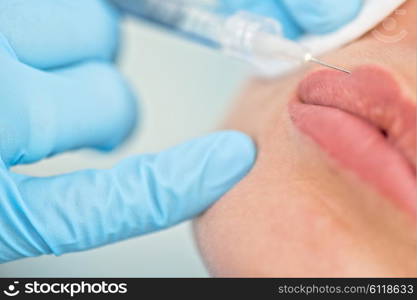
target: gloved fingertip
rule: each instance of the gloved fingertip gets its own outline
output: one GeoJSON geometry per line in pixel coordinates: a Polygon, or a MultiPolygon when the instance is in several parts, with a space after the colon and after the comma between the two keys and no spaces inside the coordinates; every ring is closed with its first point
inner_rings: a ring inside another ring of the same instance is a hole
{"type": "Polygon", "coordinates": [[[102,144],[98,145],[97,149],[104,152],[109,152],[113,150],[118,147],[126,141],[135,131],[140,129],[140,123],[142,111],[139,99],[140,99],[139,92],[133,91],[131,86],[129,84],[125,79],[120,77],[120,84],[119,99],[122,112],[118,115],[123,117],[117,122],[119,135],[115,135],[102,144]]]}
{"type": "Polygon", "coordinates": [[[66,91],[66,97],[62,97],[59,111],[62,116],[58,128],[60,133],[56,142],[55,154],[69,149],[77,149],[83,147],[89,147],[105,152],[113,150],[125,141],[137,127],[140,112],[137,95],[124,77],[112,64],[102,63],[89,63],[76,68],[60,70],[57,74],[75,82],[77,87],[76,91],[66,91]]]}
{"type": "Polygon", "coordinates": [[[358,14],[362,8],[363,0],[336,1],[332,0],[319,0],[315,1],[307,0],[283,0],[289,12],[297,22],[306,32],[316,34],[323,34],[335,31],[336,30],[353,20],[358,14]]]}
{"type": "Polygon", "coordinates": [[[236,166],[237,168],[241,168],[245,171],[247,171],[247,168],[251,167],[254,162],[256,155],[256,148],[253,140],[247,135],[243,133],[238,131],[234,131],[230,130],[219,133],[219,142],[217,146],[224,157],[223,156],[224,161],[236,166]]]}
{"type": "Polygon", "coordinates": [[[209,191],[213,191],[213,197],[215,200],[229,190],[247,174],[254,164],[256,157],[256,147],[252,139],[245,134],[237,131],[226,131],[215,134],[216,139],[211,150],[210,161],[205,172],[205,182],[208,183],[207,187],[207,194],[210,195],[209,191]]]}
{"type": "Polygon", "coordinates": [[[161,187],[157,189],[159,196],[157,202],[163,213],[153,218],[157,228],[166,227],[196,216],[208,208],[246,176],[253,166],[256,156],[256,146],[249,136],[236,131],[224,131],[214,133],[207,136],[189,141],[159,154],[155,160],[152,179],[161,187]]]}

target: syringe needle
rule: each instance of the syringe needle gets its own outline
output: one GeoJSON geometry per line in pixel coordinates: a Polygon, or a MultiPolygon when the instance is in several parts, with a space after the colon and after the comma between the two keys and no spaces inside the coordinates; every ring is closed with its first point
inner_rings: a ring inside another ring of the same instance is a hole
{"type": "Polygon", "coordinates": [[[339,67],[332,65],[326,63],[313,57],[312,57],[307,60],[321,65],[327,67],[343,72],[348,73],[346,74],[351,74],[351,72],[347,70],[340,67],[339,67]]]}

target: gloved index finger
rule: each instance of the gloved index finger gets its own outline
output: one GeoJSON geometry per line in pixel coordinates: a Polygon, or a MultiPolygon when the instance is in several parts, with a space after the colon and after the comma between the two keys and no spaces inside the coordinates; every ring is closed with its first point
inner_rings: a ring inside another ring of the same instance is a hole
{"type": "Polygon", "coordinates": [[[37,68],[44,69],[56,68],[90,59],[101,60],[110,60],[114,55],[117,47],[118,35],[118,24],[119,14],[105,0],[35,0],[18,1],[12,0],[0,0],[0,32],[5,36],[17,55],[20,61],[37,68]]]}
{"type": "MultiPolygon", "coordinates": [[[[253,166],[257,150],[250,138],[239,132],[228,131],[217,133],[185,143],[158,154],[136,156],[126,160],[111,170],[88,170],[46,178],[33,178],[20,175],[12,175],[19,194],[11,206],[7,200],[0,212],[0,223],[4,223],[6,228],[0,226],[0,237],[7,238],[5,243],[0,242],[0,262],[24,257],[50,253],[59,254],[87,249],[118,241],[169,227],[194,216],[204,211],[245,176],[253,166]],[[25,237],[32,242],[17,253],[14,249],[20,249],[28,242],[25,237]],[[34,232],[39,234],[33,237],[34,232]]],[[[0,200],[3,193],[0,188],[0,200]]]]}

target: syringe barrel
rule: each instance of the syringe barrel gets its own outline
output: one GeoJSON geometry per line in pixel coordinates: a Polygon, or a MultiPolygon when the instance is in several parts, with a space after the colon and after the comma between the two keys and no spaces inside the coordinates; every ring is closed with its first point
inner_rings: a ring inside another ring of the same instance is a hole
{"type": "Polygon", "coordinates": [[[248,62],[256,67],[261,75],[275,75],[277,69],[284,68],[302,62],[308,52],[297,44],[282,37],[282,31],[280,23],[273,19],[243,11],[230,16],[219,14],[215,6],[210,7],[198,5],[196,1],[184,0],[110,0],[118,5],[136,15],[175,30],[208,45],[219,48],[227,54],[248,62]]]}
{"type": "Polygon", "coordinates": [[[256,15],[246,12],[239,12],[228,18],[224,25],[220,39],[220,42],[225,52],[233,56],[239,57],[243,59],[252,59],[257,49],[256,45],[258,37],[262,34],[274,36],[281,35],[281,27],[279,23],[274,20],[256,15]]]}
{"type": "Polygon", "coordinates": [[[207,44],[220,47],[219,39],[225,18],[215,13],[216,6],[206,4],[193,0],[110,0],[119,7],[128,12],[143,19],[147,20],[177,31],[179,33],[185,34],[189,37],[199,40],[203,40],[207,44]]]}
{"type": "Polygon", "coordinates": [[[175,28],[180,21],[184,18],[184,7],[186,3],[185,0],[108,0],[113,3],[120,8],[134,15],[160,24],[166,26],[175,28]]]}

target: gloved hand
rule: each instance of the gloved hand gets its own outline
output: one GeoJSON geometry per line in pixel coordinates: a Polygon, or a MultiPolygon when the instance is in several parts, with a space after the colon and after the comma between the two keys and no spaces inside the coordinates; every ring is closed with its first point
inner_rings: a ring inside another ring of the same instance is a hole
{"type": "Polygon", "coordinates": [[[158,154],[137,156],[124,161],[111,170],[86,170],[58,176],[36,178],[13,173],[9,168],[18,164],[34,162],[65,151],[87,147],[105,150],[113,149],[129,135],[137,119],[134,97],[112,64],[118,40],[118,15],[106,2],[99,0],[1,0],[0,5],[0,263],[20,258],[45,254],[59,254],[87,249],[168,227],[200,213],[227,191],[249,171],[255,159],[255,147],[249,138],[238,132],[222,132],[192,141],[158,154]]]}
{"type": "Polygon", "coordinates": [[[356,17],[362,6],[362,0],[337,1],[331,0],[264,0],[260,1],[250,0],[218,0],[220,4],[220,10],[227,14],[231,14],[237,11],[244,10],[269,17],[279,20],[283,28],[283,32],[286,37],[292,39],[296,39],[306,33],[322,34],[334,31],[352,20],[356,17]]]}

